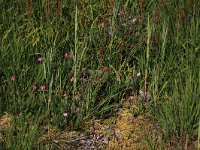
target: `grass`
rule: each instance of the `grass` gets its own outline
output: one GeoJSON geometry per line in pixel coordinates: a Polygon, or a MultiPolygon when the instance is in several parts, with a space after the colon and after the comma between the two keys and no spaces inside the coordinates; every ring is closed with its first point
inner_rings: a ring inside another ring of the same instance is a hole
{"type": "MultiPolygon", "coordinates": [[[[200,62],[199,58],[200,42],[200,13],[198,8],[200,4],[199,0],[159,1],[155,0],[149,1],[140,0],[136,1],[121,0],[83,1],[72,0],[68,1],[39,1],[31,2],[27,0],[12,2],[0,0],[0,32],[1,36],[0,57],[0,117],[3,118],[7,113],[12,121],[6,130],[0,129],[0,148],[7,149],[51,149],[65,147],[71,145],[66,143],[60,147],[48,137],[44,143],[37,142],[43,133],[50,134],[51,127],[55,127],[60,130],[81,131],[85,122],[95,118],[105,119],[115,114],[117,110],[123,106],[123,102],[132,94],[139,96],[139,91],[143,91],[143,98],[138,98],[142,106],[139,110],[139,114],[150,115],[162,138],[162,149],[172,148],[177,149],[189,149],[195,141],[199,146],[200,92],[199,82],[200,78],[200,62]],[[152,94],[149,101],[147,97],[148,93],[152,94]],[[46,126],[47,133],[43,131],[46,126]]],[[[158,145],[149,134],[146,142],[148,149],[159,149],[158,145]]]]}

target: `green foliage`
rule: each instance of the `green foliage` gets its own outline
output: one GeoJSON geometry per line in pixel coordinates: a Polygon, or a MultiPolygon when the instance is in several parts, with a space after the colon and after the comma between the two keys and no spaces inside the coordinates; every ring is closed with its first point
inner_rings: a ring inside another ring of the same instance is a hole
{"type": "Polygon", "coordinates": [[[163,132],[163,135],[165,139],[177,138],[177,139],[179,143],[183,143],[185,139],[184,139],[186,135],[190,135],[189,136],[191,140],[194,136],[197,136],[198,123],[200,118],[199,113],[200,109],[199,100],[200,96],[198,90],[199,92],[199,83],[193,81],[199,80],[196,78],[195,80],[195,75],[189,72],[193,72],[186,69],[185,75],[185,79],[180,79],[182,78],[175,80],[175,81],[173,85],[173,90],[171,95],[172,99],[170,100],[165,99],[165,100],[160,102],[160,104],[155,107],[154,112],[154,116],[156,120],[161,128],[163,132]]]}
{"type": "Polygon", "coordinates": [[[20,114],[20,115],[14,118],[9,128],[6,132],[3,133],[4,141],[2,147],[3,145],[3,149],[25,149],[29,150],[33,149],[36,143],[38,137],[37,137],[40,132],[38,128],[39,122],[38,117],[37,115],[35,120],[32,119],[31,114],[20,114]]]}
{"type": "MultiPolygon", "coordinates": [[[[13,2],[0,0],[0,38],[1,42],[0,51],[0,116],[5,112],[10,113],[15,119],[19,114],[23,114],[25,118],[15,122],[6,135],[7,139],[6,145],[8,149],[14,146],[29,149],[34,145],[34,141],[37,137],[38,125],[53,125],[63,129],[80,129],[83,122],[94,117],[104,118],[115,112],[115,109],[121,106],[123,98],[127,97],[127,92],[137,94],[141,88],[151,93],[151,100],[146,105],[152,106],[152,115],[162,132],[164,139],[170,141],[174,137],[184,146],[184,139],[187,134],[191,140],[197,139],[200,114],[199,95],[200,63],[199,59],[200,39],[200,14],[199,10],[200,2],[196,0],[162,1],[121,1],[92,1],[62,0],[60,17],[56,1],[31,1],[31,12],[29,17],[26,8],[25,1],[19,1],[13,2]],[[33,122],[43,116],[50,117],[34,124],[26,124],[28,118],[33,122]],[[25,140],[22,135],[30,131],[25,140]],[[137,78],[137,72],[141,72],[142,76],[137,78]],[[23,129],[19,132],[15,131],[17,127],[23,129]],[[13,136],[21,140],[14,141],[13,136]],[[66,111],[68,117],[62,116],[66,111]],[[19,133],[14,136],[14,132],[19,133]]],[[[150,141],[150,147],[154,145],[150,141]]]]}

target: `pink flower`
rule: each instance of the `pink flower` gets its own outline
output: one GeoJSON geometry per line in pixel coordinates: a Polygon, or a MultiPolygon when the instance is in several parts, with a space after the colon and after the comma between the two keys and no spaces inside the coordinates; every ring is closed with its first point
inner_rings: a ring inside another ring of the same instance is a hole
{"type": "Polygon", "coordinates": [[[66,113],[65,111],[63,114],[64,117],[67,117],[68,115],[67,111],[66,113]]]}
{"type": "Polygon", "coordinates": [[[138,79],[139,78],[141,77],[141,73],[139,71],[137,74],[138,79]]]}
{"type": "Polygon", "coordinates": [[[105,27],[105,22],[103,22],[99,25],[102,27],[105,27]]]}
{"type": "Polygon", "coordinates": [[[10,79],[10,80],[15,81],[16,79],[16,77],[15,76],[11,76],[10,79]]]}
{"type": "Polygon", "coordinates": [[[129,76],[128,79],[131,80],[132,78],[132,76],[129,76]]]}
{"type": "Polygon", "coordinates": [[[104,72],[108,72],[109,69],[107,68],[109,67],[103,66],[102,65],[102,69],[104,72]]]}
{"type": "Polygon", "coordinates": [[[74,77],[71,77],[70,82],[72,82],[76,79],[74,77]]]}
{"type": "Polygon", "coordinates": [[[41,87],[40,85],[40,90],[42,91],[46,91],[46,86],[42,85],[41,87]]]}
{"type": "Polygon", "coordinates": [[[128,100],[133,100],[137,97],[133,96],[130,96],[129,95],[128,100]]]}
{"type": "Polygon", "coordinates": [[[38,86],[34,85],[32,86],[33,90],[36,90],[38,88],[36,87],[38,86]]]}
{"type": "Polygon", "coordinates": [[[99,80],[102,81],[103,81],[103,77],[100,77],[99,80]]]}
{"type": "Polygon", "coordinates": [[[38,57],[37,60],[38,62],[42,62],[44,59],[44,57],[38,57]]]}
{"type": "Polygon", "coordinates": [[[69,53],[65,53],[64,56],[66,59],[71,59],[72,57],[73,56],[69,53]]]}

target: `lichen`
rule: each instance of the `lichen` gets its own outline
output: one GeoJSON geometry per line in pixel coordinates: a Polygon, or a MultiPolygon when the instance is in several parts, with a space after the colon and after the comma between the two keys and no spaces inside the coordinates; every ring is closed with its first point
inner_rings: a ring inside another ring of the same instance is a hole
{"type": "MultiPolygon", "coordinates": [[[[110,140],[106,150],[116,150],[125,149],[130,150],[134,149],[135,150],[140,149],[145,149],[145,144],[142,138],[142,132],[143,128],[136,124],[138,124],[140,120],[139,121],[138,119],[136,123],[136,118],[135,119],[131,113],[130,113],[128,109],[124,109],[118,117],[117,117],[115,126],[114,131],[115,129],[115,137],[114,137],[110,140]]],[[[143,119],[141,116],[140,119],[143,119]]]]}

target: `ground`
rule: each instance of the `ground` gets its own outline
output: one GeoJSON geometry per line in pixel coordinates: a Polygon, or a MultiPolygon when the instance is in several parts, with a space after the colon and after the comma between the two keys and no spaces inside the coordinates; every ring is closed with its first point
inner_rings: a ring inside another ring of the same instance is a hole
{"type": "MultiPolygon", "coordinates": [[[[124,102],[123,108],[119,109],[116,115],[112,116],[107,119],[94,119],[84,123],[83,130],[78,132],[76,131],[61,131],[57,128],[50,126],[46,126],[42,128],[48,132],[37,138],[37,143],[49,143],[58,149],[67,149],[74,150],[72,149],[90,150],[94,149],[117,150],[144,150],[152,148],[157,145],[155,143],[160,144],[161,140],[157,129],[150,119],[146,113],[142,113],[138,115],[134,115],[133,111],[139,111],[137,107],[138,104],[134,103],[135,99],[131,99],[124,102]],[[153,141],[155,145],[150,145],[153,141]],[[150,140],[150,143],[146,142],[150,140]]],[[[5,131],[8,129],[9,125],[13,118],[7,114],[2,116],[0,120],[0,131],[5,131]]],[[[0,142],[4,141],[2,135],[0,135],[0,142]]],[[[165,148],[170,150],[171,148],[165,148]]]]}

